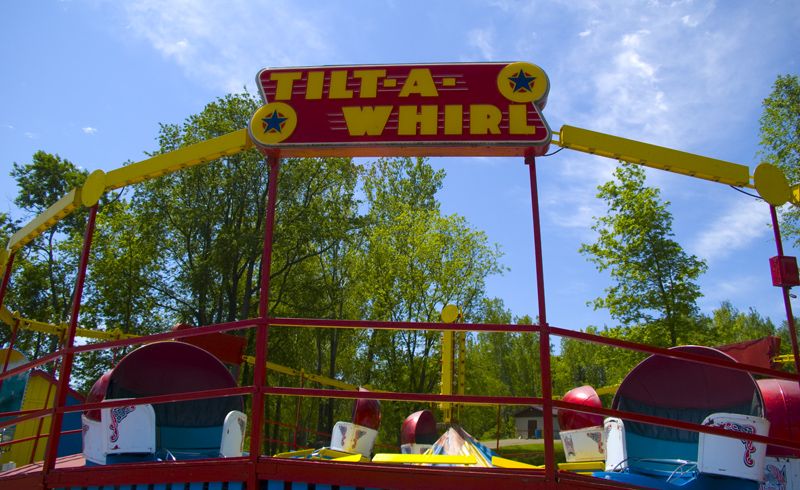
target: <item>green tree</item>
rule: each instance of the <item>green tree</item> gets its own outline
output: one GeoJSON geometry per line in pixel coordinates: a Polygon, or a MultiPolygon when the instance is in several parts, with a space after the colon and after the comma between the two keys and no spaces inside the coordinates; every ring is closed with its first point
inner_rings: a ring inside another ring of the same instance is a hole
{"type": "Polygon", "coordinates": [[[614,283],[605,290],[606,295],[593,301],[594,308],[607,308],[611,316],[626,326],[647,324],[651,343],[674,346],[685,341],[697,312],[696,300],[702,295],[695,281],[707,268],[705,262],[692,255],[688,255],[672,237],[672,217],[667,208],[669,203],[661,202],[658,189],[645,186],[645,173],[641,167],[623,163],[615,170],[615,179],[600,186],[598,196],[606,202],[609,214],[598,218],[592,229],[598,233],[597,242],[582,245],[580,249],[600,271],[608,270],[614,283]]]}
{"type": "MultiPolygon", "coordinates": [[[[14,286],[9,290],[5,303],[10,309],[19,311],[26,317],[57,324],[63,323],[68,320],[81,241],[86,222],[86,210],[80,210],[46,231],[18,253],[15,259],[12,280],[14,286]]],[[[56,155],[38,150],[28,164],[13,163],[10,175],[14,178],[19,189],[15,204],[31,218],[41,213],[85,180],[87,173],[71,162],[56,155]]],[[[55,350],[59,341],[57,337],[28,332],[19,336],[18,345],[28,356],[35,357],[55,350]]]]}
{"type": "Polygon", "coordinates": [[[770,319],[764,317],[751,307],[746,313],[740,311],[728,301],[724,301],[719,307],[713,311],[709,317],[703,317],[700,321],[697,328],[690,339],[691,343],[712,346],[717,346],[757,339],[776,334],[776,327],[770,319]]]}
{"type": "MultiPolygon", "coordinates": [[[[796,75],[779,75],[775,80],[771,94],[763,102],[763,111],[760,121],[760,140],[761,148],[758,155],[766,162],[773,164],[782,169],[792,185],[800,183],[800,78],[796,75]]],[[[781,212],[783,234],[793,239],[796,244],[800,244],[800,209],[796,206],[785,206],[781,212]]]]}

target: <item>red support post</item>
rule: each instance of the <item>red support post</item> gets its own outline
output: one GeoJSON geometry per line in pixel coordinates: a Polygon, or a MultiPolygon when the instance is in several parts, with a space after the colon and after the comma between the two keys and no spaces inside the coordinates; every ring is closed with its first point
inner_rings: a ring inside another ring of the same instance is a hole
{"type": "Polygon", "coordinates": [[[64,341],[62,363],[52,413],[52,421],[45,456],[43,476],[46,478],[55,465],[63,418],[63,414],[57,410],[65,405],[74,357],[73,349],[83,290],[86,276],[94,231],[98,206],[94,205],[89,210],[89,215],[85,232],[84,240],[71,308],[69,327],[64,341]]]}
{"type": "Polygon", "coordinates": [[[525,162],[529,169],[532,206],[535,260],[538,301],[538,324],[540,328],[539,341],[542,394],[543,430],[546,469],[545,469],[547,481],[556,481],[555,455],[554,448],[553,409],[550,352],[550,329],[547,322],[544,283],[544,277],[538,194],[535,160],[534,155],[530,154],[525,156],[525,162]]]}
{"type": "MultiPolygon", "coordinates": [[[[795,324],[790,299],[790,287],[786,286],[781,286],[782,290],[787,320],[794,358],[795,373],[800,375],[800,358],[795,324]]],[[[770,209],[777,252],[779,257],[783,257],[784,255],[777,213],[775,206],[770,205],[770,209]]]]}
{"type": "Polygon", "coordinates": [[[269,166],[268,189],[265,224],[264,243],[262,255],[259,312],[261,320],[257,328],[252,403],[252,419],[250,449],[250,456],[252,463],[252,471],[248,484],[248,489],[253,490],[258,489],[257,464],[261,453],[263,439],[262,430],[265,399],[266,364],[267,360],[267,346],[269,330],[269,294],[274,226],[280,160],[277,155],[268,155],[267,160],[269,166]]]}

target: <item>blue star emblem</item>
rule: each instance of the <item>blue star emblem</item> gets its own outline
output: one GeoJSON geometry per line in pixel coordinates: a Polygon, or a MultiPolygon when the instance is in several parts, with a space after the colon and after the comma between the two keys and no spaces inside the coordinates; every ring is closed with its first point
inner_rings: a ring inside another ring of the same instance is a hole
{"type": "Polygon", "coordinates": [[[508,77],[508,80],[514,83],[513,92],[520,92],[526,89],[528,92],[532,91],[531,83],[537,78],[532,76],[527,76],[524,71],[520,69],[518,74],[512,77],[508,77]]]}
{"type": "Polygon", "coordinates": [[[288,118],[280,116],[277,110],[274,110],[272,114],[268,117],[262,118],[262,122],[265,124],[264,129],[264,133],[267,133],[273,130],[279,133],[282,131],[282,125],[288,118]]]}

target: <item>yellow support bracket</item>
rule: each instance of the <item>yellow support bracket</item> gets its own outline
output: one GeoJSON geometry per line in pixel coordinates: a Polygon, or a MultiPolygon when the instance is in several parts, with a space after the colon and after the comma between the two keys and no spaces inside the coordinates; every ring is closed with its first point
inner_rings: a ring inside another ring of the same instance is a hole
{"type": "Polygon", "coordinates": [[[668,171],[735,186],[755,188],[750,181],[749,166],[742,165],[628,139],[566,125],[561,128],[559,138],[553,142],[562,147],[668,171]]]}
{"type": "Polygon", "coordinates": [[[15,233],[10,239],[6,248],[10,252],[16,252],[51,227],[69,215],[80,205],[94,205],[104,192],[144,181],[153,178],[244,151],[253,146],[246,129],[241,129],[222,136],[185,147],[116,169],[106,173],[98,170],[89,176],[85,185],[88,189],[75,188],[15,233]],[[88,202],[82,202],[82,190],[86,191],[88,202]]]}
{"type": "Polygon", "coordinates": [[[67,194],[15,233],[13,234],[8,243],[7,248],[9,252],[15,252],[32,241],[48,229],[73,212],[81,204],[80,189],[74,189],[67,194]]]}
{"type": "Polygon", "coordinates": [[[105,179],[106,190],[112,190],[147,180],[223,157],[235,154],[250,148],[252,143],[245,128],[216,138],[201,142],[122,167],[107,173],[105,179]]]}

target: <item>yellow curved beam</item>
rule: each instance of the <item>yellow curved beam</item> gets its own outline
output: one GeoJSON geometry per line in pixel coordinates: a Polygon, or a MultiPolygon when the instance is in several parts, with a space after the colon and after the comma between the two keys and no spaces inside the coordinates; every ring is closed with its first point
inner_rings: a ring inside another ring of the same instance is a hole
{"type": "Polygon", "coordinates": [[[80,193],[80,189],[74,189],[67,194],[15,233],[11,237],[7,246],[8,252],[15,252],[31,241],[64,218],[70,215],[81,203],[80,193]]]}
{"type": "MultiPolygon", "coordinates": [[[[104,175],[101,171],[96,179],[92,175],[85,185],[91,186],[93,195],[97,184],[102,187],[100,194],[105,192],[148,180],[186,168],[209,162],[222,157],[232,155],[251,148],[252,143],[245,128],[222,136],[188,146],[110,171],[104,175]]],[[[58,201],[12,235],[6,248],[10,252],[17,251],[69,215],[82,204],[80,187],[72,190],[58,201]]]]}
{"type": "Polygon", "coordinates": [[[562,147],[615,159],[712,181],[736,186],[754,188],[750,181],[750,175],[748,166],[715,159],[677,150],[566,125],[560,129],[558,140],[552,142],[562,147]]]}
{"type": "Polygon", "coordinates": [[[105,183],[107,191],[148,180],[186,168],[206,163],[219,158],[236,154],[253,146],[246,129],[242,129],[212,139],[191,145],[166,153],[157,155],[146,160],[125,166],[107,173],[105,183]]]}

